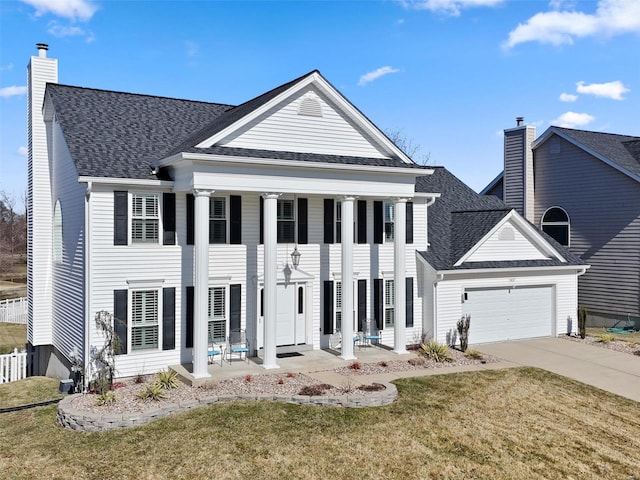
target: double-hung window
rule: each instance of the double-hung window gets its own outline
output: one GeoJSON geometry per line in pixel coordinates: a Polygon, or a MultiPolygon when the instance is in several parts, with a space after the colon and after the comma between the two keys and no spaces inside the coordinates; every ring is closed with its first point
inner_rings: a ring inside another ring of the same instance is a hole
{"type": "Polygon", "coordinates": [[[132,243],[159,243],[159,203],[157,194],[146,194],[134,193],[132,196],[132,204],[131,237],[132,243]]]}
{"type": "Polygon", "coordinates": [[[209,235],[209,244],[222,244],[227,242],[227,225],[226,202],[226,197],[211,197],[210,200],[209,235]]]}
{"type": "Polygon", "coordinates": [[[213,287],[209,288],[208,315],[208,332],[209,342],[221,343],[226,341],[227,335],[227,314],[226,301],[227,291],[226,287],[220,286],[222,287],[213,287]]]}
{"type": "Polygon", "coordinates": [[[158,294],[158,290],[135,290],[131,292],[131,350],[157,349],[159,345],[159,324],[158,319],[159,315],[158,294]]]}
{"type": "Polygon", "coordinates": [[[394,239],[395,219],[395,215],[394,204],[390,202],[384,202],[384,229],[385,241],[391,241],[394,239]]]}
{"type": "Polygon", "coordinates": [[[282,199],[277,201],[277,243],[295,243],[295,205],[294,200],[288,199],[282,199]]]}
{"type": "Polygon", "coordinates": [[[385,327],[390,327],[394,326],[395,322],[395,289],[394,280],[389,279],[385,281],[384,306],[384,317],[385,327]]]}

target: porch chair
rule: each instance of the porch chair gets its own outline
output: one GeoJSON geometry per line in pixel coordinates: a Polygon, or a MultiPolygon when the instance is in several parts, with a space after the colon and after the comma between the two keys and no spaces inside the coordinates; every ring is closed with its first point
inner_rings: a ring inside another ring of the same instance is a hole
{"type": "MultiPolygon", "coordinates": [[[[329,342],[329,349],[336,351],[341,351],[342,345],[342,337],[341,332],[338,330],[331,334],[330,333],[329,342]]],[[[354,348],[357,344],[360,348],[361,342],[362,344],[362,339],[360,333],[354,332],[353,336],[353,340],[354,348]]]]}
{"type": "Polygon", "coordinates": [[[250,350],[249,347],[249,343],[246,336],[246,331],[243,329],[233,329],[230,333],[227,346],[226,353],[229,363],[230,363],[234,355],[238,356],[241,361],[244,357],[248,364],[249,359],[248,354],[250,350]]]}
{"type": "Polygon", "coordinates": [[[221,368],[225,352],[225,346],[214,341],[210,339],[207,352],[208,358],[208,363],[211,364],[215,363],[217,358],[219,358],[221,368]]]}
{"type": "Polygon", "coordinates": [[[366,319],[364,326],[363,338],[365,346],[379,346],[381,338],[380,334],[376,331],[375,326],[375,322],[371,319],[366,319]]]}

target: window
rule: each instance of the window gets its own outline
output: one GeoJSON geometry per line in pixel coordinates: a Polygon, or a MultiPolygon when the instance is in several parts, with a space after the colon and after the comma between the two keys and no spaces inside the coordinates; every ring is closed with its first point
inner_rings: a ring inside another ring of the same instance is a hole
{"type": "Polygon", "coordinates": [[[159,239],[159,215],[158,196],[155,194],[132,194],[132,231],[131,236],[133,243],[158,243],[159,239]]]}
{"type": "Polygon", "coordinates": [[[304,312],[304,287],[300,286],[299,288],[298,286],[298,314],[303,314],[304,312]]]}
{"type": "Polygon", "coordinates": [[[132,305],[131,314],[131,351],[137,350],[154,349],[158,348],[159,343],[159,330],[158,319],[159,315],[158,306],[158,290],[139,290],[131,292],[131,301],[132,305]]]}
{"type": "Polygon", "coordinates": [[[227,232],[226,223],[226,199],[223,197],[211,197],[210,200],[209,234],[209,243],[216,244],[226,243],[227,232]]]}
{"type": "Polygon", "coordinates": [[[53,262],[61,262],[63,258],[63,242],[62,219],[61,209],[60,205],[60,201],[58,200],[55,205],[54,211],[53,228],[53,262]]]}
{"type": "Polygon", "coordinates": [[[385,280],[385,288],[384,315],[385,327],[390,327],[394,326],[395,322],[394,308],[395,304],[395,291],[394,280],[385,280]]]}
{"type": "Polygon", "coordinates": [[[385,241],[390,241],[394,239],[394,233],[395,215],[394,204],[390,202],[384,202],[384,225],[385,241]]]}
{"type": "Polygon", "coordinates": [[[341,331],[342,319],[342,284],[340,281],[336,281],[335,284],[335,331],[341,331]]]}
{"type": "Polygon", "coordinates": [[[284,199],[277,201],[277,243],[295,243],[295,207],[294,200],[284,199]]]}
{"type": "Polygon", "coordinates": [[[552,207],[547,210],[542,217],[541,226],[542,230],[563,246],[570,246],[570,223],[568,215],[565,210],[559,207],[552,207]]]}
{"type": "Polygon", "coordinates": [[[208,333],[209,341],[218,343],[225,342],[227,337],[226,332],[227,328],[226,287],[211,287],[209,290],[208,313],[208,333]]]}
{"type": "Polygon", "coordinates": [[[341,243],[342,218],[341,211],[341,202],[336,202],[336,227],[335,225],[336,231],[336,243],[341,243]]]}

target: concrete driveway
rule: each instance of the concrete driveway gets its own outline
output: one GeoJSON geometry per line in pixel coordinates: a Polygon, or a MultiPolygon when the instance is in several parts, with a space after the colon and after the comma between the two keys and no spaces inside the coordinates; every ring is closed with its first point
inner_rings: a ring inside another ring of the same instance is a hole
{"type": "Polygon", "coordinates": [[[474,347],[482,352],[502,359],[519,366],[531,366],[547,370],[639,402],[640,402],[640,357],[635,356],[599,347],[588,345],[559,338],[541,338],[531,340],[513,341],[490,344],[475,345],[474,347]]]}

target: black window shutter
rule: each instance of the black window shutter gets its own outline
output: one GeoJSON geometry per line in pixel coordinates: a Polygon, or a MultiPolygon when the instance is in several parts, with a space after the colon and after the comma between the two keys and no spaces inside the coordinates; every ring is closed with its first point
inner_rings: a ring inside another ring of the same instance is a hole
{"type": "Polygon", "coordinates": [[[235,195],[230,195],[230,244],[241,244],[241,231],[242,227],[241,214],[241,196],[235,195]]]}
{"type": "Polygon", "coordinates": [[[264,243],[264,200],[262,196],[260,196],[259,199],[259,230],[260,228],[259,235],[259,243],[262,244],[264,243]]]}
{"type": "Polygon", "coordinates": [[[363,332],[365,326],[367,315],[367,303],[366,299],[367,293],[367,279],[359,279],[357,284],[358,292],[358,331],[363,332]]]}
{"type": "Polygon", "coordinates": [[[406,243],[410,244],[413,243],[413,202],[407,202],[406,207],[406,243]]]}
{"type": "Polygon", "coordinates": [[[308,244],[308,199],[304,198],[298,198],[298,244],[308,244]]]}
{"type": "Polygon", "coordinates": [[[405,300],[406,307],[406,327],[414,327],[413,308],[413,277],[406,277],[406,302],[405,300]]]}
{"type": "Polygon", "coordinates": [[[334,221],[335,203],[333,199],[324,199],[324,244],[334,244],[334,221]]]}
{"type": "Polygon", "coordinates": [[[229,288],[229,292],[230,299],[229,303],[230,313],[230,321],[229,319],[230,330],[239,329],[241,328],[241,284],[232,284],[229,288]]]}
{"type": "Polygon", "coordinates": [[[195,229],[194,230],[195,212],[195,198],[193,194],[186,194],[186,220],[187,222],[186,227],[187,245],[194,245],[195,229]]]}
{"type": "Polygon", "coordinates": [[[384,327],[384,283],[383,279],[374,279],[374,316],[377,330],[382,330],[384,327]]]}
{"type": "Polygon", "coordinates": [[[174,286],[169,288],[163,288],[163,308],[162,331],[162,338],[163,336],[162,347],[163,350],[171,350],[175,349],[175,290],[174,286]]]}
{"type": "Polygon", "coordinates": [[[114,191],[114,245],[128,245],[128,191],[114,191]]]}
{"type": "Polygon", "coordinates": [[[190,286],[186,288],[186,330],[185,347],[189,348],[193,347],[194,323],[194,286],[190,286]]]}
{"type": "Polygon", "coordinates": [[[323,334],[330,334],[334,333],[333,328],[333,313],[334,309],[333,294],[333,281],[324,281],[323,284],[324,291],[323,292],[324,314],[323,321],[323,334]]]}
{"type": "Polygon", "coordinates": [[[117,354],[127,354],[128,340],[127,336],[128,328],[128,290],[124,289],[125,290],[114,290],[114,332],[119,341],[119,348],[117,354]]]}
{"type": "Polygon", "coordinates": [[[374,201],[374,244],[383,244],[383,233],[384,229],[383,214],[383,201],[374,201]]]}
{"type": "Polygon", "coordinates": [[[175,239],[176,233],[176,224],[175,205],[176,207],[175,193],[163,193],[163,245],[175,245],[176,241],[175,239]]]}
{"type": "Polygon", "coordinates": [[[367,244],[367,204],[366,200],[358,200],[357,207],[357,244],[367,244]]]}

